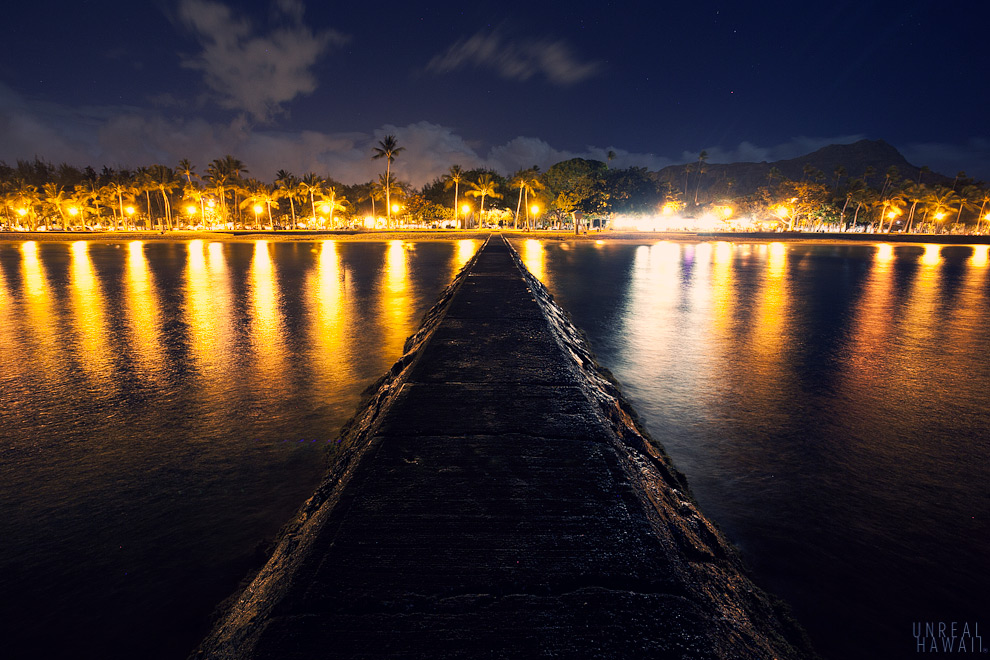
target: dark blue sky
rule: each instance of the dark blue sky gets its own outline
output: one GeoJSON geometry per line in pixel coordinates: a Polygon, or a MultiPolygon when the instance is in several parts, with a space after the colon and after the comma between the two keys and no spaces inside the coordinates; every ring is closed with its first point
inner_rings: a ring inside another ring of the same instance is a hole
{"type": "Polygon", "coordinates": [[[370,161],[370,146],[386,133],[395,133],[407,150],[396,163],[399,175],[419,185],[453,164],[493,166],[503,172],[575,156],[602,157],[610,148],[618,154],[615,164],[657,167],[694,159],[705,148],[712,162],[789,158],[834,142],[884,138],[914,163],[953,175],[959,170],[990,180],[990,139],[985,118],[990,100],[986,12],[981,3],[889,2],[774,3],[708,2],[430,3],[162,0],[155,2],[54,2],[39,0],[6,7],[0,27],[0,158],[9,162],[37,155],[60,163],[134,166],[190,158],[203,170],[208,161],[230,152],[245,161],[254,176],[270,179],[279,167],[301,174],[311,170],[348,182],[371,179],[380,164],[370,161]]]}

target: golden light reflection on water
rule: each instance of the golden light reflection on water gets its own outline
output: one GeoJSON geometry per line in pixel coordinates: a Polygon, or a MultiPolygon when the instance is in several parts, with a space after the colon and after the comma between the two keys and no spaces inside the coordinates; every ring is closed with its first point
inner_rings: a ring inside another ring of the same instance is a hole
{"type": "Polygon", "coordinates": [[[753,359],[758,371],[758,379],[754,380],[753,395],[762,399],[765,405],[771,405],[774,400],[786,395],[787,375],[784,370],[788,359],[786,354],[789,340],[790,286],[787,275],[788,250],[781,242],[758,247],[765,258],[765,270],[756,300],[749,344],[753,352],[753,359]],[[769,384],[778,383],[784,386],[771,389],[769,384]]]}
{"type": "Polygon", "coordinates": [[[924,249],[924,253],[921,259],[921,263],[926,266],[933,266],[938,265],[941,261],[941,246],[934,244],[927,244],[924,249]]]}
{"type": "Polygon", "coordinates": [[[163,366],[164,356],[160,335],[161,325],[160,304],[158,298],[158,291],[152,279],[148,263],[144,251],[144,244],[140,241],[131,241],[128,246],[127,269],[125,273],[125,288],[130,340],[130,355],[138,365],[141,373],[146,375],[159,372],[163,366]]]}
{"type": "Polygon", "coordinates": [[[52,348],[62,343],[58,328],[60,319],[55,307],[47,278],[38,257],[36,242],[30,241],[21,244],[21,267],[23,287],[25,319],[25,339],[34,345],[40,374],[60,380],[66,376],[66,362],[59,353],[52,348]]]}
{"type": "Polygon", "coordinates": [[[14,298],[8,287],[4,271],[0,267],[0,371],[0,379],[7,378],[20,377],[29,366],[25,362],[22,355],[18,349],[22,342],[20,324],[21,315],[15,304],[14,298]]]}
{"type": "Polygon", "coordinates": [[[280,305],[280,294],[272,262],[269,243],[265,241],[257,241],[254,246],[254,251],[249,278],[252,328],[251,341],[256,360],[256,366],[268,389],[277,384],[281,384],[287,373],[287,361],[284,340],[284,328],[280,305]]]}
{"type": "Polygon", "coordinates": [[[523,249],[520,256],[524,264],[531,274],[546,286],[548,284],[545,279],[546,275],[546,258],[545,249],[541,241],[534,239],[526,239],[523,243],[523,249]]]}
{"type": "Polygon", "coordinates": [[[79,340],[77,353],[83,369],[92,380],[99,382],[104,386],[112,386],[111,369],[111,356],[103,295],[89,255],[89,243],[85,241],[75,241],[72,245],[70,276],[70,296],[72,311],[72,323],[79,340]]]}
{"type": "Polygon", "coordinates": [[[389,242],[385,257],[381,306],[382,327],[384,335],[385,354],[388,358],[402,356],[405,340],[413,331],[409,310],[411,306],[408,275],[407,244],[400,240],[394,240],[389,242]]]}
{"type": "Polygon", "coordinates": [[[623,334],[627,339],[623,361],[632,371],[648,363],[651,368],[662,367],[672,360],[677,359],[671,350],[677,345],[667,333],[676,325],[670,321],[676,313],[680,292],[680,264],[681,258],[679,245],[667,241],[650,246],[640,246],[635,249],[630,283],[628,309],[636,311],[623,315],[623,334]],[[650,360],[639,360],[642,355],[650,355],[650,360]]]}
{"type": "Polygon", "coordinates": [[[990,261],[990,245],[978,245],[972,247],[972,255],[969,261],[970,266],[979,267],[986,267],[990,261]]]}
{"type": "Polygon", "coordinates": [[[349,382],[353,377],[353,357],[349,348],[350,326],[347,299],[348,279],[334,241],[323,241],[320,245],[317,269],[309,273],[307,286],[312,320],[311,330],[314,353],[313,362],[319,377],[326,381],[338,381],[349,382]]]}
{"type": "Polygon", "coordinates": [[[473,256],[477,252],[478,246],[478,242],[471,239],[462,239],[457,242],[457,250],[453,265],[453,275],[456,275],[473,256]]]}
{"type": "Polygon", "coordinates": [[[876,246],[875,261],[878,263],[884,263],[892,261],[894,257],[894,253],[893,246],[889,244],[883,243],[876,246]]]}
{"type": "Polygon", "coordinates": [[[711,259],[712,307],[712,331],[722,341],[729,340],[732,324],[732,315],[736,296],[734,282],[734,271],[733,267],[734,255],[733,244],[726,242],[718,242],[713,246],[711,259]]]}
{"type": "MultiPolygon", "coordinates": [[[[186,306],[185,320],[189,329],[189,348],[192,359],[197,368],[202,383],[209,396],[223,387],[224,375],[232,373],[233,352],[236,348],[230,306],[232,298],[231,287],[225,262],[221,259],[215,262],[212,258],[208,269],[204,252],[203,240],[192,240],[187,245],[186,282],[185,286],[186,306]]],[[[213,247],[211,243],[210,250],[213,256],[213,247]]]]}
{"type": "Polygon", "coordinates": [[[893,272],[894,250],[890,244],[878,244],[876,248],[870,273],[861,296],[854,308],[845,361],[847,377],[858,391],[870,391],[883,377],[879,370],[885,358],[888,340],[899,316],[894,301],[894,281],[893,272]]]}

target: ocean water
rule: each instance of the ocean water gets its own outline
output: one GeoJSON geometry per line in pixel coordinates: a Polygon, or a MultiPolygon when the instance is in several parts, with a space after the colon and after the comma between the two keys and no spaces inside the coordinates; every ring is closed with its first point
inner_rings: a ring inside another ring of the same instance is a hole
{"type": "Polygon", "coordinates": [[[987,246],[754,244],[667,242],[638,245],[527,240],[515,243],[525,262],[585,332],[601,362],[614,373],[652,435],[663,444],[688,479],[701,506],[739,548],[759,583],[789,602],[825,658],[913,658],[918,648],[912,625],[921,622],[969,623],[990,631],[990,271],[987,246]]]}
{"type": "Polygon", "coordinates": [[[390,367],[425,312],[481,243],[471,240],[429,243],[241,242],[0,243],[0,631],[4,658],[184,658],[208,629],[210,613],[264,557],[267,544],[317,486],[338,428],[353,413],[362,391],[390,367]]]}
{"type": "MultiPolygon", "coordinates": [[[[264,556],[267,544],[318,483],[337,429],[352,413],[362,391],[389,367],[427,309],[480,244],[476,241],[361,243],[188,242],[0,243],[0,629],[13,657],[183,658],[206,631],[211,611],[264,556]]],[[[516,241],[521,257],[586,333],[602,363],[613,371],[650,431],[686,474],[703,509],[739,547],[759,584],[786,599],[827,658],[907,657],[916,651],[912,623],[988,622],[986,557],[990,542],[990,412],[990,271],[987,247],[693,243],[602,243],[516,241]]]]}

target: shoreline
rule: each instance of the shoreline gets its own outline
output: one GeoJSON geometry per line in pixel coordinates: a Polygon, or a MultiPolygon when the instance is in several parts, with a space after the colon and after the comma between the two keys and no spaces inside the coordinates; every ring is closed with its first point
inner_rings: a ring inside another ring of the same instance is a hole
{"type": "Polygon", "coordinates": [[[990,235],[875,234],[859,233],[743,232],[665,232],[593,231],[577,234],[572,231],[544,230],[525,231],[519,230],[352,230],[322,231],[300,230],[263,231],[234,230],[230,231],[181,231],[162,233],[155,231],[65,232],[0,232],[0,242],[70,242],[74,241],[109,242],[138,241],[180,241],[203,240],[222,242],[254,241],[297,242],[332,240],[345,242],[402,240],[413,241],[483,240],[496,233],[515,240],[528,238],[559,241],[634,242],[669,241],[687,242],[808,243],[889,243],[963,245],[990,245],[990,235]]]}

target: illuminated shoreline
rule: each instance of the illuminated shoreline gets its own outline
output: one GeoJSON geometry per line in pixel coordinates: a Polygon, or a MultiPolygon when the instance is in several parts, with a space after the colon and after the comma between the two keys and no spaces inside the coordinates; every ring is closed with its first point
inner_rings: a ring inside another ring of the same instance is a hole
{"type": "Polygon", "coordinates": [[[378,241],[405,240],[409,241],[483,239],[492,234],[501,234],[509,238],[532,238],[563,241],[688,241],[692,242],[725,241],[733,242],[892,243],[979,245],[990,245],[990,235],[865,233],[762,232],[658,232],[598,230],[576,234],[571,230],[513,230],[491,231],[463,230],[373,230],[351,231],[249,231],[181,231],[161,233],[156,231],[77,232],[0,232],[0,242],[36,241],[41,242],[88,241],[97,242],[140,241],[178,241],[197,240],[220,241],[252,241],[259,240],[284,242],[301,241],[378,241]]]}

